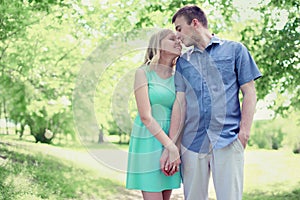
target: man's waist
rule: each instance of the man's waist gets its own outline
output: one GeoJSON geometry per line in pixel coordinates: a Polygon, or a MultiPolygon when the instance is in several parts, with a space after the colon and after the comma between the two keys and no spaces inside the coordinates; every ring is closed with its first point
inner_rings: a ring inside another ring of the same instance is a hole
{"type": "Polygon", "coordinates": [[[190,132],[188,133],[184,133],[182,137],[182,142],[181,142],[184,147],[194,152],[205,151],[211,145],[213,149],[219,149],[224,147],[228,145],[237,138],[237,133],[233,132],[230,133],[222,132],[219,134],[209,134],[206,132],[190,132]]]}

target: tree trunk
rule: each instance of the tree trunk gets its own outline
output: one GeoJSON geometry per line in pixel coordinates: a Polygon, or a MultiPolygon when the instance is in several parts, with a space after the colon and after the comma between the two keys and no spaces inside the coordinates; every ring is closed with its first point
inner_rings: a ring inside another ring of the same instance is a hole
{"type": "MultiPolygon", "coordinates": [[[[2,118],[2,101],[0,104],[0,121],[2,118]]],[[[2,134],[2,127],[0,125],[0,132],[1,130],[0,134],[2,134]]]]}
{"type": "Polygon", "coordinates": [[[9,134],[8,125],[8,118],[6,108],[6,101],[4,97],[3,100],[3,107],[5,122],[6,132],[7,136],[9,134]]]}
{"type": "Polygon", "coordinates": [[[21,123],[20,125],[21,127],[19,138],[20,137],[21,139],[24,133],[25,127],[25,125],[21,123]]]}
{"type": "Polygon", "coordinates": [[[100,129],[99,130],[98,143],[103,143],[104,142],[103,135],[103,131],[104,130],[100,129]]]}

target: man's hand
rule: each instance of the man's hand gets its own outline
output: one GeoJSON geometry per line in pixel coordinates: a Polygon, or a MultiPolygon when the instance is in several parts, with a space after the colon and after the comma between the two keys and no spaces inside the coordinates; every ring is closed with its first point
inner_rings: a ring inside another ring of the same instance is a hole
{"type": "Polygon", "coordinates": [[[167,149],[164,150],[161,156],[160,162],[160,166],[163,173],[167,176],[171,176],[177,172],[179,171],[179,166],[181,162],[178,149],[176,147],[176,149],[175,153],[172,149],[172,151],[170,151],[167,149]],[[176,156],[174,158],[174,152],[176,156]],[[177,153],[178,151],[178,155],[177,153]],[[177,159],[174,159],[175,158],[177,159]]]}
{"type": "Polygon", "coordinates": [[[243,133],[245,132],[241,132],[238,134],[238,138],[241,142],[245,150],[249,137],[249,134],[243,133]]]}
{"type": "Polygon", "coordinates": [[[168,151],[169,153],[167,164],[170,163],[168,166],[169,170],[168,174],[171,176],[172,175],[179,171],[179,166],[181,162],[180,157],[179,150],[175,144],[173,144],[167,147],[169,147],[168,151]]]}

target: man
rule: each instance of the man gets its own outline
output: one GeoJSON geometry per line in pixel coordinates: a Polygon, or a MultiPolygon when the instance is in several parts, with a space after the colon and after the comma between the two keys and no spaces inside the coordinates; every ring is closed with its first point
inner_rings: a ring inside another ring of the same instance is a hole
{"type": "MultiPolygon", "coordinates": [[[[181,158],[182,164],[181,169],[186,200],[208,200],[208,184],[211,171],[216,193],[217,200],[242,200],[243,186],[244,150],[248,141],[256,103],[256,94],[254,82],[261,75],[254,61],[245,46],[237,42],[222,40],[209,32],[208,28],[207,19],[203,11],[198,6],[185,6],[177,11],[172,20],[174,24],[179,37],[184,45],[188,47],[194,46],[177,60],[175,79],[176,93],[176,100],[173,106],[170,131],[170,136],[173,140],[177,139],[180,132],[179,142],[181,140],[181,158]],[[239,93],[240,89],[242,93],[242,108],[240,108],[239,93]]],[[[166,157],[161,157],[161,166],[165,173],[170,169],[174,169],[174,162],[168,161],[166,157]]]]}

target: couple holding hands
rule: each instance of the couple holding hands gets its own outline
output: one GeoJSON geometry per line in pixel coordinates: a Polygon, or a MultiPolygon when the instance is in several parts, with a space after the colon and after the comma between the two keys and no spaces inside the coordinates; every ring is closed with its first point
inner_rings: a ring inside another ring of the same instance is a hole
{"type": "Polygon", "coordinates": [[[136,70],[134,86],[134,91],[138,112],[134,122],[131,134],[129,149],[126,188],[141,190],[144,200],[170,200],[172,189],[180,188],[183,182],[184,196],[186,200],[208,200],[208,186],[210,174],[212,174],[217,200],[241,200],[243,192],[244,162],[244,150],[248,141],[256,103],[256,94],[254,82],[261,74],[253,59],[245,46],[240,43],[221,39],[210,33],[206,16],[202,9],[196,5],[181,7],[175,14],[172,19],[177,34],[168,29],[163,29],[151,37],[146,53],[144,64],[136,70]],[[191,48],[183,54],[181,44],[191,48]],[[240,107],[239,92],[242,92],[242,103],[240,107]]]}

